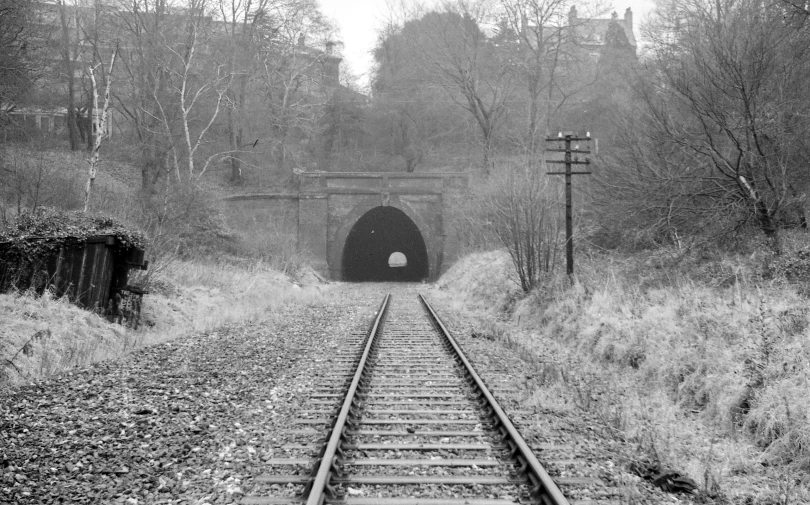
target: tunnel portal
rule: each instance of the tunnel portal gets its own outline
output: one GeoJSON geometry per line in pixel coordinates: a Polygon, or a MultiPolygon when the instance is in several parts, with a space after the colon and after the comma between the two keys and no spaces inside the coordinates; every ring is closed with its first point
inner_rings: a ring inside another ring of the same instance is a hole
{"type": "Polygon", "coordinates": [[[389,206],[374,207],[359,218],[349,233],[344,246],[342,261],[342,276],[344,281],[359,282],[369,281],[374,282],[398,281],[403,282],[417,282],[429,277],[429,265],[427,249],[423,238],[418,228],[406,214],[397,208],[389,206]],[[404,266],[389,266],[389,258],[396,252],[403,254],[407,262],[404,266]]]}

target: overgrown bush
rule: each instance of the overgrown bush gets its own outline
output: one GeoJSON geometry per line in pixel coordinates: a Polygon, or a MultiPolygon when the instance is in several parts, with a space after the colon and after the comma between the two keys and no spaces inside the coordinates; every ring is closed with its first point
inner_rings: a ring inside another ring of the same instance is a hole
{"type": "Polygon", "coordinates": [[[148,194],[118,195],[114,198],[100,198],[101,202],[109,200],[111,205],[116,205],[120,216],[139,225],[149,238],[150,246],[145,253],[150,266],[147,271],[138,273],[138,282],[147,287],[162,276],[165,271],[178,259],[191,260],[207,258],[215,259],[239,253],[239,238],[227,225],[216,198],[201,186],[191,183],[170,183],[148,194]]]}
{"type": "Polygon", "coordinates": [[[544,277],[554,272],[558,262],[563,241],[560,205],[557,193],[549,183],[547,175],[538,167],[529,167],[517,165],[506,165],[491,180],[491,190],[483,197],[483,207],[487,225],[500,240],[511,256],[522,290],[528,293],[538,285],[544,277]]]}

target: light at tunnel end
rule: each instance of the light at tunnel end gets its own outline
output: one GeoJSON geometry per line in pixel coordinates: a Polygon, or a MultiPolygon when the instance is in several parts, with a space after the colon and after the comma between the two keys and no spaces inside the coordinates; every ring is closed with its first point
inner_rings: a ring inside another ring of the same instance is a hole
{"type": "Polygon", "coordinates": [[[388,263],[389,267],[396,268],[407,267],[407,258],[403,253],[399,252],[394,252],[389,256],[388,263]]]}

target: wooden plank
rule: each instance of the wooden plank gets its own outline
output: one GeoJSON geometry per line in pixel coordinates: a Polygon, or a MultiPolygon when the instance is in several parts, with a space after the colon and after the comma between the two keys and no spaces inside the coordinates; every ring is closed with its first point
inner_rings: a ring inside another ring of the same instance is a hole
{"type": "Polygon", "coordinates": [[[98,246],[96,250],[93,272],[91,279],[92,291],[92,295],[90,301],[91,309],[96,312],[100,312],[102,307],[102,300],[104,296],[104,289],[103,282],[106,272],[107,267],[106,262],[108,248],[105,243],[98,246]]]}
{"type": "Polygon", "coordinates": [[[396,485],[413,485],[434,484],[457,485],[501,485],[518,484],[522,481],[506,477],[486,475],[466,476],[455,475],[435,476],[426,476],[422,475],[416,476],[400,476],[351,474],[343,477],[333,478],[332,482],[339,484],[396,485]]]}
{"type": "Polygon", "coordinates": [[[89,262],[85,278],[85,284],[82,298],[84,307],[89,310],[94,310],[96,307],[95,303],[96,293],[96,284],[95,280],[98,274],[100,257],[99,244],[95,243],[86,245],[89,262]]]}
{"type": "Polygon", "coordinates": [[[82,270],[77,291],[77,301],[78,305],[86,309],[91,309],[92,283],[93,272],[95,268],[95,254],[97,248],[95,244],[85,244],[82,251],[83,260],[82,261],[82,270]]]}
{"type": "Polygon", "coordinates": [[[445,459],[387,459],[359,458],[357,459],[348,459],[343,462],[344,465],[357,466],[441,466],[445,467],[498,466],[503,464],[497,460],[449,458],[445,459]]]}
{"type": "Polygon", "coordinates": [[[71,301],[73,300],[76,284],[81,264],[80,265],[80,260],[75,253],[73,247],[64,247],[66,271],[63,277],[63,287],[60,296],[67,296],[71,301]]]}
{"type": "Polygon", "coordinates": [[[54,262],[53,269],[49,271],[51,278],[51,284],[55,293],[59,291],[60,282],[62,278],[62,269],[64,261],[64,255],[63,248],[60,248],[54,256],[54,262]]]}
{"type": "Polygon", "coordinates": [[[111,294],[111,287],[113,263],[113,248],[108,246],[104,248],[103,271],[103,275],[99,282],[99,305],[103,313],[106,313],[106,311],[111,294]]]}
{"type": "Polygon", "coordinates": [[[108,245],[103,249],[103,266],[102,275],[98,281],[99,282],[98,291],[98,303],[102,313],[106,310],[107,303],[110,295],[110,285],[112,269],[112,247],[108,245]]]}

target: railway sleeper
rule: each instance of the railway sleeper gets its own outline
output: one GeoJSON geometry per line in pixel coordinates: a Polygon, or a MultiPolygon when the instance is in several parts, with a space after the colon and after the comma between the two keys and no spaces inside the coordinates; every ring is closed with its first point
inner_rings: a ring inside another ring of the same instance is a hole
{"type": "MultiPolygon", "coordinates": [[[[242,504],[275,503],[409,505],[499,505],[510,503],[530,503],[549,505],[570,505],[533,456],[513,425],[423,297],[419,299],[429,317],[425,318],[418,304],[407,303],[390,310],[390,296],[382,303],[368,336],[352,341],[364,348],[317,363],[325,368],[315,374],[319,383],[312,388],[305,410],[301,410],[295,424],[329,427],[330,435],[318,442],[284,445],[286,451],[304,451],[304,456],[263,460],[265,466],[289,468],[293,475],[261,475],[252,480],[259,484],[305,486],[299,497],[244,497],[242,504]],[[320,445],[319,458],[307,457],[320,445]],[[299,474],[293,468],[310,469],[299,474]],[[341,408],[338,399],[346,397],[341,408]],[[362,429],[363,425],[380,429],[362,429]]],[[[508,398],[521,392],[510,383],[497,375],[488,380],[499,395],[508,398]]],[[[286,433],[317,437],[318,429],[289,429],[286,433]]],[[[512,412],[516,417],[533,416],[535,411],[512,412]]],[[[560,485],[584,485],[561,479],[560,485]]]]}

